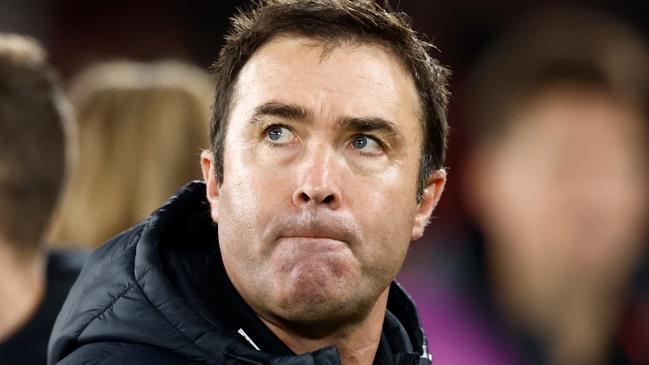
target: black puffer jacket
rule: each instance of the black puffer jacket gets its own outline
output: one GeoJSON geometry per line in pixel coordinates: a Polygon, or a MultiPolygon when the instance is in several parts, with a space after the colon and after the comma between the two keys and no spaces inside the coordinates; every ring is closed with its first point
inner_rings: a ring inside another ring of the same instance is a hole
{"type": "MultiPolygon", "coordinates": [[[[204,184],[196,182],[187,185],[165,205],[143,222],[106,243],[91,255],[59,314],[49,345],[48,364],[187,364],[194,363],[217,364],[332,365],[339,364],[337,351],[333,346],[298,356],[291,352],[259,319],[237,293],[225,274],[218,248],[216,228],[210,218],[204,184]]],[[[382,337],[374,364],[398,364],[419,365],[430,364],[425,338],[420,328],[414,305],[398,285],[392,284],[382,337]]]]}

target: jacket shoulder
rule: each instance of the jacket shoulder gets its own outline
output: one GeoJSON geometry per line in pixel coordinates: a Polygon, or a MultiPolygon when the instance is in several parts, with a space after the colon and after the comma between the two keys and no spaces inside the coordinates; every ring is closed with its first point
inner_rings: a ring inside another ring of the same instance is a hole
{"type": "Polygon", "coordinates": [[[131,343],[109,342],[99,342],[85,345],[78,348],[67,356],[56,363],[56,365],[109,365],[113,364],[126,365],[159,364],[177,364],[182,365],[197,364],[180,355],[175,353],[170,350],[158,347],[131,343]]]}

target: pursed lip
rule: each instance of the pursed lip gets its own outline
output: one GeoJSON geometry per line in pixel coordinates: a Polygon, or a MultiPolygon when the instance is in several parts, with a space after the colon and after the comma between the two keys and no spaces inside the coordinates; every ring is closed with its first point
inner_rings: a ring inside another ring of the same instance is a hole
{"type": "Polygon", "coordinates": [[[320,216],[317,220],[310,216],[305,219],[288,219],[277,222],[276,229],[273,235],[278,239],[289,239],[314,242],[319,241],[323,243],[327,241],[336,241],[344,243],[347,245],[352,245],[357,241],[354,226],[346,220],[320,216]]]}
{"type": "Polygon", "coordinates": [[[351,247],[349,243],[345,241],[333,238],[319,236],[315,237],[313,235],[309,236],[280,236],[277,241],[279,245],[287,245],[283,247],[290,247],[290,251],[294,254],[299,254],[299,252],[310,255],[331,254],[338,254],[351,247]]]}
{"type": "Polygon", "coordinates": [[[350,237],[344,229],[338,229],[318,223],[319,224],[312,224],[307,227],[294,226],[285,229],[279,234],[279,238],[298,239],[308,241],[326,241],[324,240],[339,241],[348,244],[350,243],[350,237]]]}
{"type": "Polygon", "coordinates": [[[342,242],[347,244],[348,242],[344,240],[332,237],[326,236],[304,235],[283,235],[278,238],[279,239],[290,239],[294,240],[313,241],[331,241],[342,242]]]}

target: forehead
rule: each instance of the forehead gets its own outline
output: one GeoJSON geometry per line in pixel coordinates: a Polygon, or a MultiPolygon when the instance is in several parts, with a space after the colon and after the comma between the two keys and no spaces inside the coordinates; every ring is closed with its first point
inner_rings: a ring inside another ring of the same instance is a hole
{"type": "Polygon", "coordinates": [[[399,58],[386,48],[376,44],[352,41],[343,41],[335,43],[321,41],[304,37],[278,36],[261,47],[246,64],[239,75],[233,109],[237,109],[237,104],[256,102],[262,103],[271,100],[300,104],[313,109],[318,113],[357,114],[370,115],[396,121],[413,119],[419,121],[421,113],[418,97],[413,79],[399,58]]]}

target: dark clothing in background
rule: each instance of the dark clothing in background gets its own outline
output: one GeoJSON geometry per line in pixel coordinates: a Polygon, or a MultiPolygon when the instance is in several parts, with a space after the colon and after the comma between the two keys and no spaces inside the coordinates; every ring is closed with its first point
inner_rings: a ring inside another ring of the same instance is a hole
{"type": "MultiPolygon", "coordinates": [[[[50,364],[121,364],[170,363],[310,365],[325,364],[332,365],[339,364],[338,354],[334,346],[297,356],[269,330],[234,289],[224,270],[217,239],[217,228],[211,219],[204,184],[195,182],[187,185],[165,205],[137,226],[109,241],[92,254],[79,279],[72,289],[57,320],[51,339],[48,359],[50,364]]],[[[402,289],[394,282],[391,287],[383,329],[375,365],[430,365],[425,336],[421,329],[414,305],[402,289]]]]}
{"type": "Polygon", "coordinates": [[[56,250],[49,253],[47,259],[47,281],[45,294],[43,300],[37,311],[27,323],[4,342],[0,343],[0,363],[4,365],[23,364],[29,365],[34,364],[42,365],[46,363],[47,348],[49,337],[57,315],[70,289],[82,268],[84,262],[87,257],[87,253],[79,251],[56,250]]]}
{"type": "MultiPolygon", "coordinates": [[[[543,346],[541,339],[525,329],[514,326],[505,313],[496,303],[494,288],[487,264],[487,244],[477,230],[467,230],[464,235],[458,235],[453,242],[443,246],[439,245],[430,253],[431,257],[424,269],[415,276],[431,276],[437,283],[435,300],[437,307],[432,309],[432,313],[422,313],[424,319],[440,331],[431,336],[431,341],[440,343],[439,338],[445,336],[447,340],[445,349],[435,349],[446,354],[439,355],[445,359],[440,364],[455,364],[466,363],[488,365],[546,365],[550,363],[547,351],[543,346]],[[468,363],[465,356],[467,341],[471,344],[471,350],[480,355],[479,359],[474,358],[468,363]],[[452,305],[438,305],[444,301],[452,305]],[[444,324],[454,327],[448,329],[444,324]]],[[[646,364],[646,362],[637,362],[630,359],[624,339],[617,335],[604,364],[615,365],[646,364]]]]}

